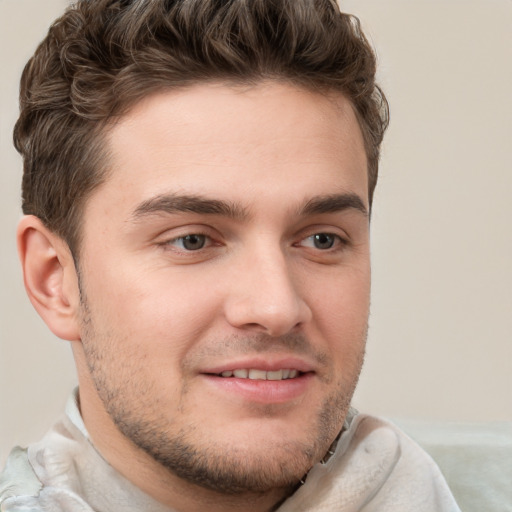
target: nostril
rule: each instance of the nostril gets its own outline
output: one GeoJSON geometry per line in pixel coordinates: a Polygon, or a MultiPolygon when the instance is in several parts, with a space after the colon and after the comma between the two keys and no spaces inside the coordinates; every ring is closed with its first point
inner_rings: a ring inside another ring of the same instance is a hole
{"type": "Polygon", "coordinates": [[[260,324],[255,322],[250,322],[252,323],[246,323],[238,327],[248,331],[258,333],[265,333],[268,331],[267,330],[264,326],[260,324]]]}

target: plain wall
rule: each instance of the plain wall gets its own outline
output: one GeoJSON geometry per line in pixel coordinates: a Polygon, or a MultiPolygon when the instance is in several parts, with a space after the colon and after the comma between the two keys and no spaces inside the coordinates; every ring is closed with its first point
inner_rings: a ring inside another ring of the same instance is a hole
{"type": "MultiPolygon", "coordinates": [[[[512,216],[512,103],[509,90],[512,80],[512,0],[346,0],[341,8],[359,16],[379,56],[379,77],[391,104],[391,125],[385,141],[372,222],[373,292],[367,358],[354,403],[360,410],[390,416],[470,421],[512,420],[512,297],[512,241],[510,223],[512,216]]],[[[1,124],[0,227],[0,466],[14,443],[24,445],[40,437],[59,413],[76,381],[70,347],[50,334],[25,297],[15,246],[15,230],[20,214],[21,159],[12,147],[12,128],[17,116],[17,93],[20,71],[51,22],[67,4],[66,0],[0,0],[0,52],[1,56],[0,103],[1,124]]]]}

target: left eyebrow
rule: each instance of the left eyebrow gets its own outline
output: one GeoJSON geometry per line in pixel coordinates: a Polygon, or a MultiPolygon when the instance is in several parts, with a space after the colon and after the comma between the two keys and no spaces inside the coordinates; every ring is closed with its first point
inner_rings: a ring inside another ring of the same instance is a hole
{"type": "Polygon", "coordinates": [[[311,199],[303,206],[299,212],[301,216],[305,216],[318,214],[335,213],[351,209],[361,212],[365,217],[369,217],[369,213],[361,197],[356,194],[350,193],[346,194],[337,194],[322,196],[318,196],[311,199]]]}

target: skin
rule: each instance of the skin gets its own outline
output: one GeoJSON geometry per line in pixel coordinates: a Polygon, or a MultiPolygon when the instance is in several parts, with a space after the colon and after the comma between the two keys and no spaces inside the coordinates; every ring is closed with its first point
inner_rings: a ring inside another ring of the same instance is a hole
{"type": "Polygon", "coordinates": [[[53,332],[72,342],[78,372],[82,415],[95,446],[118,471],[156,499],[180,511],[272,510],[324,455],[342,426],[363,361],[369,305],[370,277],[367,165],[362,136],[351,104],[340,94],[321,95],[275,81],[246,88],[211,83],[151,96],[138,104],[107,132],[112,166],[107,180],[92,193],[85,206],[78,274],[67,246],[33,217],[25,217],[19,228],[19,244],[30,298],[53,332]],[[299,368],[298,378],[273,382],[220,377],[218,373],[241,368],[268,370],[299,368]]]}

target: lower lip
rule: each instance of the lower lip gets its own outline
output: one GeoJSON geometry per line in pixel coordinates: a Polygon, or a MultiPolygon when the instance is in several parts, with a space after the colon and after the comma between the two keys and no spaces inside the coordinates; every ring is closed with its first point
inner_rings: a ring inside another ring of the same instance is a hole
{"type": "Polygon", "coordinates": [[[305,394],[312,382],[314,373],[305,373],[296,378],[277,381],[267,380],[259,380],[243,379],[232,377],[225,378],[213,375],[204,375],[205,379],[212,385],[226,393],[235,394],[248,401],[264,404],[276,404],[289,402],[294,400],[305,394]]]}

